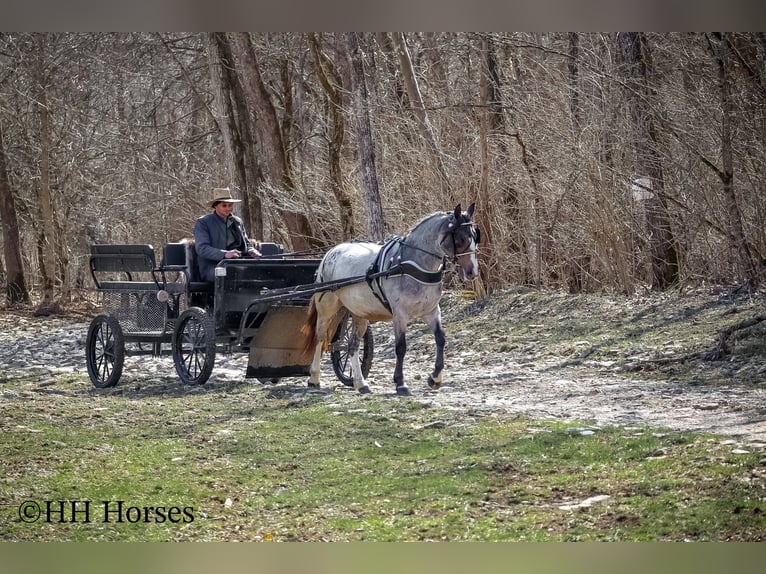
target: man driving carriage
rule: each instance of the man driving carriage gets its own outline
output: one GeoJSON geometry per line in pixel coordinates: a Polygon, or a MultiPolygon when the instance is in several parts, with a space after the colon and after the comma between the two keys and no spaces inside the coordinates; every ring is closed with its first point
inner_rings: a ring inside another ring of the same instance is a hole
{"type": "Polygon", "coordinates": [[[221,260],[245,257],[260,257],[261,253],[252,243],[246,233],[244,225],[240,218],[232,214],[234,203],[238,203],[242,200],[232,198],[229,188],[214,188],[212,192],[212,198],[207,204],[212,212],[197,219],[194,229],[195,248],[197,255],[200,277],[205,281],[214,282],[215,267],[221,260]]]}

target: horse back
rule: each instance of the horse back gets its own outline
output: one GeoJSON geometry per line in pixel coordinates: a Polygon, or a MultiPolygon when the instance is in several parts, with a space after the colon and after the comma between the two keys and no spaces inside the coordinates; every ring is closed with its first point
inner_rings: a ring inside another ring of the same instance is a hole
{"type": "Polygon", "coordinates": [[[369,242],[349,242],[339,244],[328,251],[323,258],[317,271],[316,281],[323,282],[365,275],[367,271],[374,262],[381,248],[380,244],[369,242]]]}

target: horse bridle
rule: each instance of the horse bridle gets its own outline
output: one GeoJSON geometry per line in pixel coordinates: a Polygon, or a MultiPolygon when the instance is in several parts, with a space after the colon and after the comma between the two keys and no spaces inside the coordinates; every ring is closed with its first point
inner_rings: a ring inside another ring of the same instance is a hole
{"type": "Polygon", "coordinates": [[[473,222],[470,221],[459,224],[451,233],[453,248],[453,254],[452,259],[453,263],[457,264],[458,258],[463,256],[477,253],[481,235],[479,228],[475,226],[473,222]],[[474,239],[477,247],[473,249],[469,249],[461,253],[457,253],[457,247],[455,239],[455,235],[460,228],[467,226],[471,227],[473,232],[475,230],[475,237],[472,232],[472,239],[474,239]]]}
{"type": "MultiPolygon", "coordinates": [[[[475,237],[472,233],[472,238],[477,246],[480,242],[481,235],[480,230],[472,221],[467,221],[459,224],[449,223],[450,232],[450,236],[452,240],[453,254],[450,259],[456,265],[459,257],[474,254],[478,252],[478,248],[470,249],[460,253],[457,252],[457,246],[455,237],[461,227],[470,226],[475,233],[475,237]]],[[[437,259],[442,259],[446,262],[448,256],[438,254],[423,248],[406,243],[406,238],[396,237],[395,241],[399,243],[402,247],[410,248],[427,254],[437,259]]]]}

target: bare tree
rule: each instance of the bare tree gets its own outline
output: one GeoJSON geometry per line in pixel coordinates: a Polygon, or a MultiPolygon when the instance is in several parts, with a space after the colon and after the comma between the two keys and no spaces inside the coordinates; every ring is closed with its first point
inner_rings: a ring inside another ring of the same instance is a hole
{"type": "Polygon", "coordinates": [[[5,142],[5,164],[17,215],[22,270],[32,297],[65,304],[68,291],[89,298],[88,250],[91,242],[145,242],[159,245],[187,234],[203,203],[204,190],[224,182],[238,188],[251,235],[269,234],[296,249],[362,233],[383,237],[386,217],[410,222],[429,210],[444,208],[443,176],[458,201],[474,193],[483,237],[481,257],[488,288],[535,282],[543,288],[635,290],[639,278],[659,289],[680,281],[742,282],[752,287],[760,279],[766,246],[766,174],[766,37],[762,33],[690,34],[493,33],[489,34],[202,34],[142,33],[0,34],[0,104],[5,142]],[[634,202],[629,182],[645,176],[648,201],[634,202]],[[360,177],[359,192],[349,187],[349,176],[360,177]],[[413,195],[413,190],[435,188],[435,193],[413,195]]]}
{"type": "Polygon", "coordinates": [[[30,299],[25,279],[21,256],[18,221],[13,194],[7,172],[4,148],[2,123],[0,123],[0,218],[2,222],[3,250],[7,278],[5,291],[7,303],[11,305],[22,303],[29,303],[30,299]]]}
{"type": "MultiPolygon", "coordinates": [[[[250,37],[248,33],[232,33],[231,38],[236,51],[237,69],[241,76],[247,99],[251,106],[255,119],[255,127],[261,145],[259,149],[264,157],[265,172],[272,185],[287,192],[295,191],[295,186],[283,140],[281,127],[269,92],[263,80],[250,37]]],[[[316,246],[317,242],[306,215],[293,209],[280,208],[280,212],[290,234],[289,239],[294,250],[309,250],[316,246]]]]}
{"type": "Polygon", "coordinates": [[[364,194],[364,201],[368,232],[370,239],[380,241],[385,237],[385,226],[378,184],[374,145],[370,125],[368,95],[364,69],[363,57],[357,33],[350,32],[345,34],[347,53],[351,72],[353,101],[353,117],[356,130],[362,186],[364,194]]]}
{"type": "Polygon", "coordinates": [[[331,189],[338,205],[342,232],[341,239],[348,240],[354,237],[354,226],[352,202],[345,190],[341,165],[342,150],[345,134],[345,122],[342,104],[342,82],[339,72],[322,50],[315,33],[308,33],[309,46],[313,57],[315,70],[328,99],[327,105],[328,129],[328,165],[331,189]]]}
{"type": "Polygon", "coordinates": [[[649,62],[648,46],[643,33],[628,32],[618,34],[618,43],[625,62],[626,71],[627,95],[631,110],[635,137],[634,142],[638,174],[647,180],[648,195],[645,201],[647,234],[649,238],[650,255],[652,275],[652,287],[656,289],[665,289],[677,283],[679,276],[679,266],[674,237],[672,232],[664,190],[664,178],[656,124],[649,104],[657,99],[649,83],[649,62]]]}
{"type": "Polygon", "coordinates": [[[727,211],[729,227],[729,238],[736,256],[741,280],[748,289],[756,288],[758,284],[758,274],[744,230],[742,222],[742,217],[734,186],[733,138],[731,126],[734,112],[732,92],[731,59],[729,52],[730,33],[708,35],[710,49],[718,67],[721,104],[721,154],[722,168],[720,169],[711,162],[707,162],[721,180],[725,206],[727,211]]]}
{"type": "Polygon", "coordinates": [[[40,314],[50,314],[60,312],[60,304],[57,300],[55,288],[56,270],[56,255],[61,245],[57,239],[53,200],[51,189],[51,116],[47,98],[46,41],[44,33],[37,33],[36,38],[37,49],[36,74],[39,156],[39,181],[37,190],[41,219],[38,231],[38,250],[40,258],[42,282],[42,298],[36,310],[40,314]]]}
{"type": "Polygon", "coordinates": [[[481,41],[482,63],[479,88],[481,112],[479,116],[481,171],[477,201],[477,222],[482,232],[482,260],[481,274],[488,291],[499,287],[499,278],[497,274],[497,260],[495,250],[493,223],[496,216],[490,188],[490,143],[494,141],[503,124],[502,114],[494,48],[489,35],[483,35],[481,41]]]}
{"type": "Polygon", "coordinates": [[[455,200],[450,191],[449,179],[444,164],[436,139],[432,125],[427,112],[419,86],[410,54],[403,33],[399,32],[393,34],[399,60],[400,68],[411,106],[424,140],[427,145],[432,164],[438,173],[442,195],[451,201],[455,200]]]}
{"type": "Polygon", "coordinates": [[[252,139],[248,111],[243,90],[234,69],[234,61],[231,48],[225,33],[208,33],[208,60],[212,85],[215,99],[215,116],[224,143],[226,160],[230,179],[229,186],[241,192],[243,210],[242,214],[252,237],[264,238],[262,203],[259,193],[259,187],[263,180],[259,164],[254,155],[255,143],[252,139]]]}

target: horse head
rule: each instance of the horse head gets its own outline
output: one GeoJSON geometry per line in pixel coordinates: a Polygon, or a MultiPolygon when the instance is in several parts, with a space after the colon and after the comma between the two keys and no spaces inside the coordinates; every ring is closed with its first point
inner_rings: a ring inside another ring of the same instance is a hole
{"type": "Polygon", "coordinates": [[[459,203],[453,212],[449,214],[447,229],[441,242],[441,246],[445,253],[456,265],[459,277],[463,280],[475,279],[479,274],[478,262],[476,254],[480,238],[480,231],[471,220],[475,209],[475,203],[472,203],[464,213],[459,203]]]}

